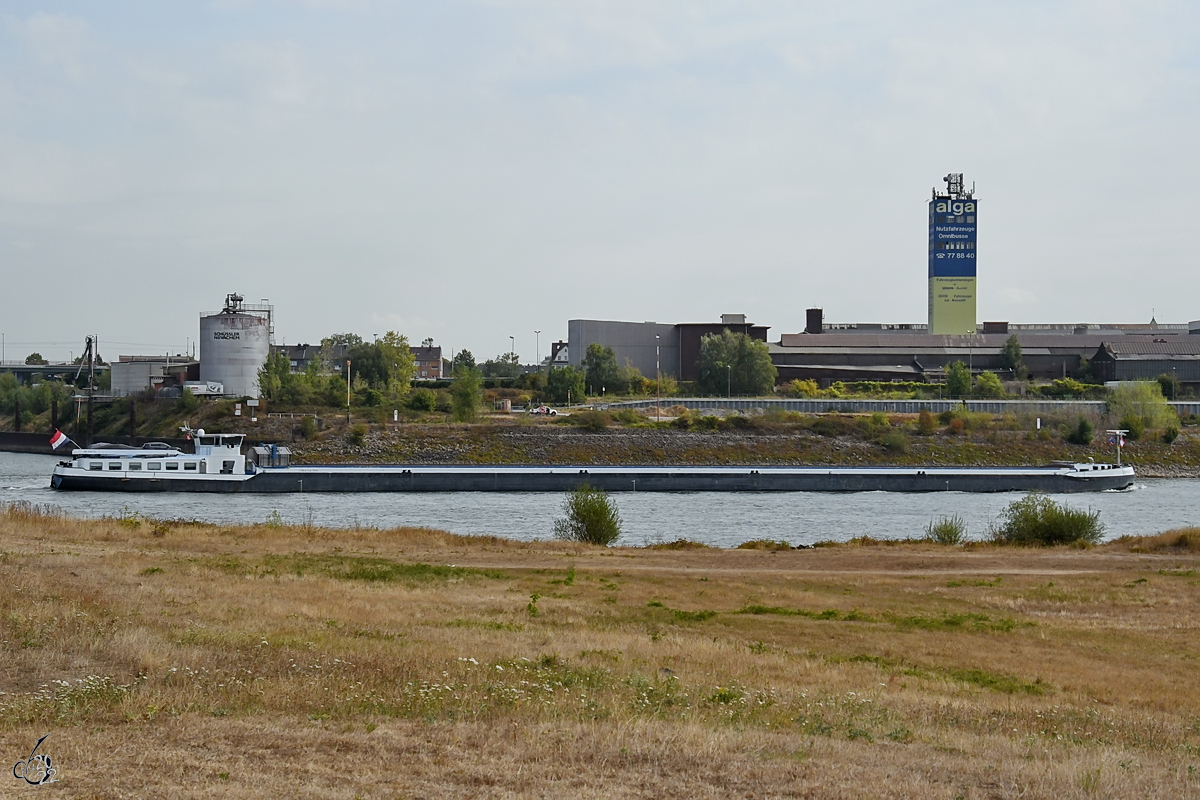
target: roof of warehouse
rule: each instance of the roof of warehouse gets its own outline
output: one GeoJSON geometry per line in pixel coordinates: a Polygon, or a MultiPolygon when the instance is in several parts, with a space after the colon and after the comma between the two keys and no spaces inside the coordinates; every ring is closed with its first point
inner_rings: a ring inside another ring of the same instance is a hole
{"type": "MultiPolygon", "coordinates": [[[[832,333],[812,334],[782,334],[779,345],[790,348],[896,348],[908,351],[944,348],[976,349],[1001,348],[1011,334],[995,334],[959,335],[906,333],[898,334],[842,334],[832,333]]],[[[1098,348],[1102,343],[1118,341],[1122,343],[1152,342],[1156,337],[1171,340],[1185,340],[1190,337],[1169,334],[1165,337],[1150,335],[1121,335],[1116,337],[1099,334],[1026,334],[1016,333],[1023,350],[1034,348],[1070,348],[1098,348]]]]}

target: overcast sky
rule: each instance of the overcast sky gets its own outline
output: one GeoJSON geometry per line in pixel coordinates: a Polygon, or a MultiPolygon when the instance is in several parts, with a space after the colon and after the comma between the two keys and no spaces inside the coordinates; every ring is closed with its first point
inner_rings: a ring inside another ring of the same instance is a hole
{"type": "Polygon", "coordinates": [[[402,333],[487,357],[509,350],[509,335],[526,362],[566,333],[568,318],[704,321],[739,312],[778,334],[802,330],[806,306],[824,306],[828,321],[924,322],[926,318],[926,202],[947,171],[964,172],[979,197],[979,320],[1038,321],[1183,321],[1200,318],[1196,261],[1200,207],[1200,4],[1193,2],[652,2],[125,2],[0,2],[0,325],[7,357],[79,355],[85,334],[99,334],[104,356],[181,350],[197,337],[199,312],[219,310],[227,291],[276,304],[276,341],[315,342],[331,332],[402,333]]]}

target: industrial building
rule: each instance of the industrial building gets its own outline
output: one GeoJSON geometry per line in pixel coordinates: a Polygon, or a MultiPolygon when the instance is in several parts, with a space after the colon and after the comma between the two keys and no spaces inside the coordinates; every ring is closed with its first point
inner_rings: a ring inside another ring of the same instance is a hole
{"type": "MultiPolygon", "coordinates": [[[[1091,359],[1093,370],[1101,381],[1125,381],[1154,380],[1163,374],[1172,377],[1185,392],[1194,393],[1200,390],[1200,335],[1179,337],[1156,337],[1147,342],[1142,337],[1105,341],[1091,359]]],[[[1200,323],[1191,323],[1197,326],[1195,333],[1200,333],[1200,323]]]]}
{"type": "Polygon", "coordinates": [[[619,364],[633,365],[643,376],[654,378],[658,372],[682,381],[699,380],[699,355],[702,336],[728,330],[745,334],[766,343],[768,327],[748,323],[744,314],[723,314],[719,323],[668,323],[588,320],[569,320],[567,352],[570,366],[581,367],[588,347],[593,343],[612,348],[619,364]]]}
{"type": "Polygon", "coordinates": [[[772,360],[779,371],[779,381],[813,379],[823,386],[836,381],[942,381],[946,366],[960,360],[975,372],[990,371],[1009,378],[1001,352],[1010,335],[1016,335],[1022,349],[1023,364],[1033,379],[1047,380],[1079,376],[1084,360],[1095,364],[1094,378],[1111,373],[1107,380],[1154,378],[1175,368],[1182,383],[1192,369],[1184,366],[1193,353],[1200,353],[1200,334],[1200,321],[1188,324],[1136,323],[1098,324],[1092,323],[1012,324],[1005,322],[987,322],[976,326],[973,334],[934,334],[921,324],[848,323],[825,325],[822,309],[808,309],[805,333],[783,334],[778,342],[770,344],[772,360]]]}
{"type": "Polygon", "coordinates": [[[222,312],[201,316],[199,348],[200,372],[199,380],[223,384],[226,396],[259,398],[259,372],[268,358],[273,332],[273,307],[269,305],[247,305],[240,294],[228,294],[222,312]]]}
{"type": "Polygon", "coordinates": [[[181,386],[188,382],[199,381],[199,362],[185,355],[175,355],[142,356],[120,355],[118,360],[110,363],[111,377],[111,395],[123,397],[136,394],[147,389],[158,390],[167,386],[181,386]]]}
{"type": "Polygon", "coordinates": [[[974,196],[974,188],[965,190],[962,173],[951,173],[944,178],[948,188],[940,194],[935,187],[928,211],[928,332],[934,334],[973,334],[976,326],[976,254],[978,201],[974,196]]]}

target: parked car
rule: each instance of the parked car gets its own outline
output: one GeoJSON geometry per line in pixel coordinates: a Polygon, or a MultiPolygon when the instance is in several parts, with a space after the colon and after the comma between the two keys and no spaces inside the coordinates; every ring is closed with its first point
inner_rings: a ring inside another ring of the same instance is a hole
{"type": "Polygon", "coordinates": [[[538,415],[557,416],[558,412],[554,409],[544,405],[541,405],[529,408],[526,413],[538,415]]]}

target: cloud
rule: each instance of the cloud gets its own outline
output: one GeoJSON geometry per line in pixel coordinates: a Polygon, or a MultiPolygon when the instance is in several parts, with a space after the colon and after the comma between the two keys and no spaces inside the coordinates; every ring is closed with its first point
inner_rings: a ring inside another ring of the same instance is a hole
{"type": "MultiPolygon", "coordinates": [[[[921,321],[925,316],[925,198],[946,171],[964,171],[980,192],[981,313],[992,317],[1124,319],[1134,309],[1158,307],[1160,320],[1196,316],[1186,293],[1162,291],[1192,281],[1198,161],[1190,139],[1197,126],[1196,8],[1172,1],[1134,9],[1121,4],[908,2],[863,4],[594,2],[307,3],[261,2],[138,9],[119,1],[63,16],[36,13],[0,28],[0,259],[22,275],[55,274],[71,304],[153,308],[187,284],[183,312],[156,323],[171,341],[194,336],[194,314],[233,289],[277,303],[280,336],[313,342],[331,331],[392,328],[485,352],[502,352],[522,329],[559,337],[572,316],[693,321],[736,309],[779,332],[799,329],[806,305],[823,304],[830,320],[921,321]],[[78,279],[99,270],[112,279],[98,288],[78,279]]],[[[46,321],[15,303],[10,325],[36,328],[46,321]]],[[[19,301],[43,290],[32,278],[14,287],[19,301]]],[[[144,334],[114,329],[110,340],[145,341],[144,334]]],[[[113,327],[138,324],[112,314],[113,327]]]]}

